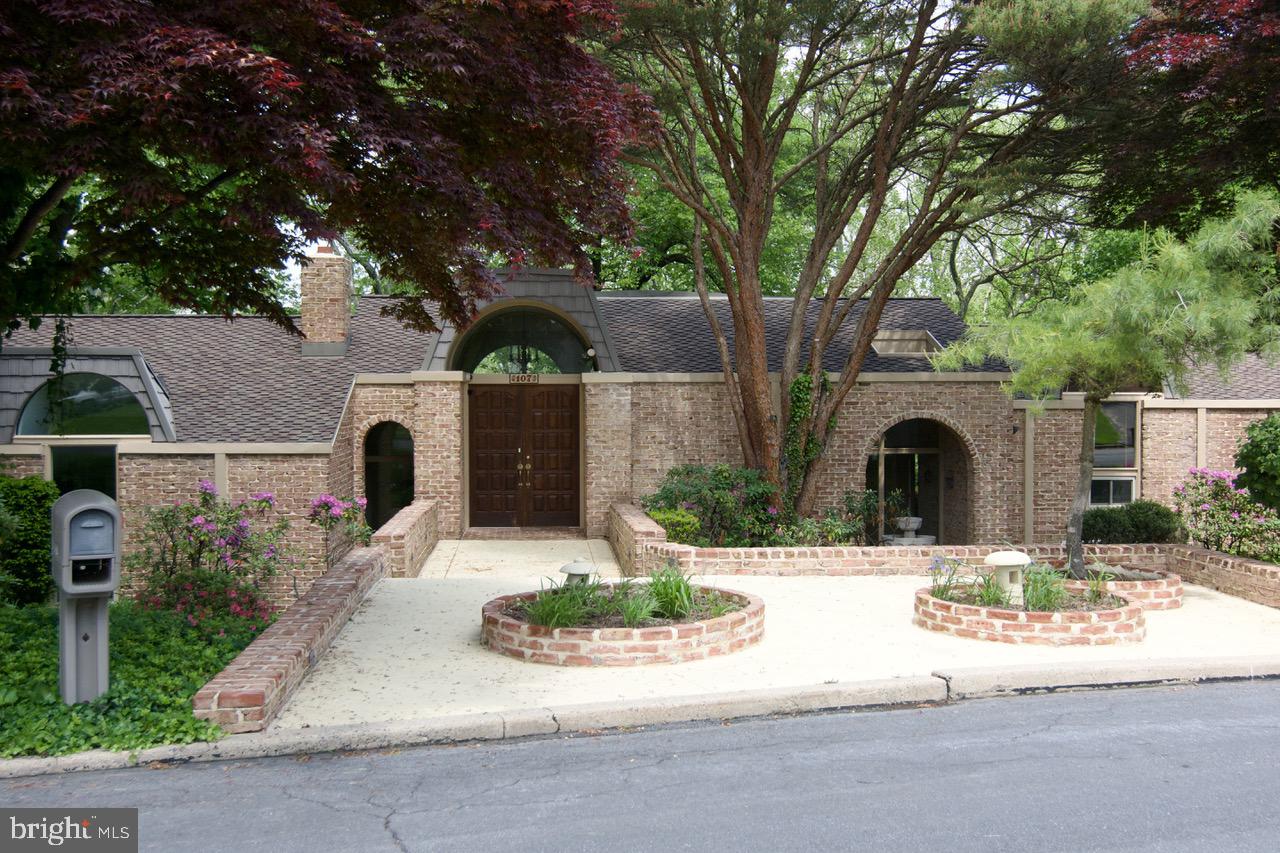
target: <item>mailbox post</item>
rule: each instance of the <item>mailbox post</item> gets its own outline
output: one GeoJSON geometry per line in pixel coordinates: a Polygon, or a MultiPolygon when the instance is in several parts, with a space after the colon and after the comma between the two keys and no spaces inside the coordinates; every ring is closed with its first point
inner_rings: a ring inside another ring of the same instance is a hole
{"type": "Polygon", "coordinates": [[[108,689],[108,604],[120,581],[120,513],[115,501],[100,492],[84,489],[67,493],[56,502],[52,510],[52,570],[59,597],[60,636],[60,690],[63,701],[69,704],[93,700],[108,689]]]}

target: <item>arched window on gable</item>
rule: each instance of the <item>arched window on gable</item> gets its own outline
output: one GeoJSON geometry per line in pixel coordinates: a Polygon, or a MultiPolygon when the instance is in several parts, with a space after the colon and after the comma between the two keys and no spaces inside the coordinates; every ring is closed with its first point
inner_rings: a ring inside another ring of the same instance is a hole
{"type": "MultiPolygon", "coordinates": [[[[146,411],[133,392],[111,377],[93,373],[70,373],[49,379],[29,397],[19,416],[16,432],[18,436],[40,436],[149,437],[150,425],[146,411]]],[[[50,446],[53,479],[63,493],[85,487],[98,490],[114,498],[116,493],[116,447],[112,441],[89,443],[57,443],[50,446]]]]}

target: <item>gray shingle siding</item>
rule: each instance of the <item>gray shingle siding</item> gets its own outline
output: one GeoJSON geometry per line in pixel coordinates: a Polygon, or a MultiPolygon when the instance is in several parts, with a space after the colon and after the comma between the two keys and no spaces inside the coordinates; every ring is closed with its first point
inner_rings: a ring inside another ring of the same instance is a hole
{"type": "MultiPolygon", "coordinates": [[[[169,441],[175,438],[167,398],[142,374],[147,368],[138,351],[93,352],[83,350],[69,357],[65,367],[65,373],[94,373],[110,377],[130,391],[144,408],[148,419],[151,438],[156,441],[169,441]]],[[[50,378],[50,351],[42,348],[11,349],[5,350],[0,358],[0,443],[10,443],[14,435],[18,418],[29,397],[50,378]]]]}

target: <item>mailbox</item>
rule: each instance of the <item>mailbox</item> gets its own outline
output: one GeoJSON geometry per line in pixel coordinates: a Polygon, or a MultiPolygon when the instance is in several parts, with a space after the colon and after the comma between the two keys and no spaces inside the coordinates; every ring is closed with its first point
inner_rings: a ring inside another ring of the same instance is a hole
{"type": "Polygon", "coordinates": [[[59,598],[60,632],[60,687],[63,700],[68,704],[95,699],[107,690],[108,683],[108,604],[120,581],[120,512],[114,500],[95,490],[76,490],[63,495],[54,505],[52,513],[51,567],[59,598]]]}

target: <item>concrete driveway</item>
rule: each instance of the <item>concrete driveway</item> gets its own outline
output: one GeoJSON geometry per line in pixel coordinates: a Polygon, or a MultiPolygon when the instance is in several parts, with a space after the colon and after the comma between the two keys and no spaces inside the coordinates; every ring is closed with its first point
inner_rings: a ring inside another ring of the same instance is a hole
{"type": "Polygon", "coordinates": [[[767,610],[765,640],[758,646],[720,658],[682,664],[623,668],[556,667],[513,660],[483,648],[478,640],[481,604],[501,594],[537,589],[566,562],[581,558],[597,562],[608,576],[618,572],[607,542],[601,541],[441,541],[416,579],[389,579],[379,582],[274,724],[283,728],[398,720],[619,700],[636,701],[757,689],[799,687],[926,675],[945,668],[1280,655],[1280,612],[1200,587],[1187,586],[1183,609],[1148,614],[1148,639],[1132,646],[1058,648],[1004,645],[926,632],[911,624],[914,591],[927,583],[923,577],[706,577],[701,581],[763,596],[767,610]]]}

